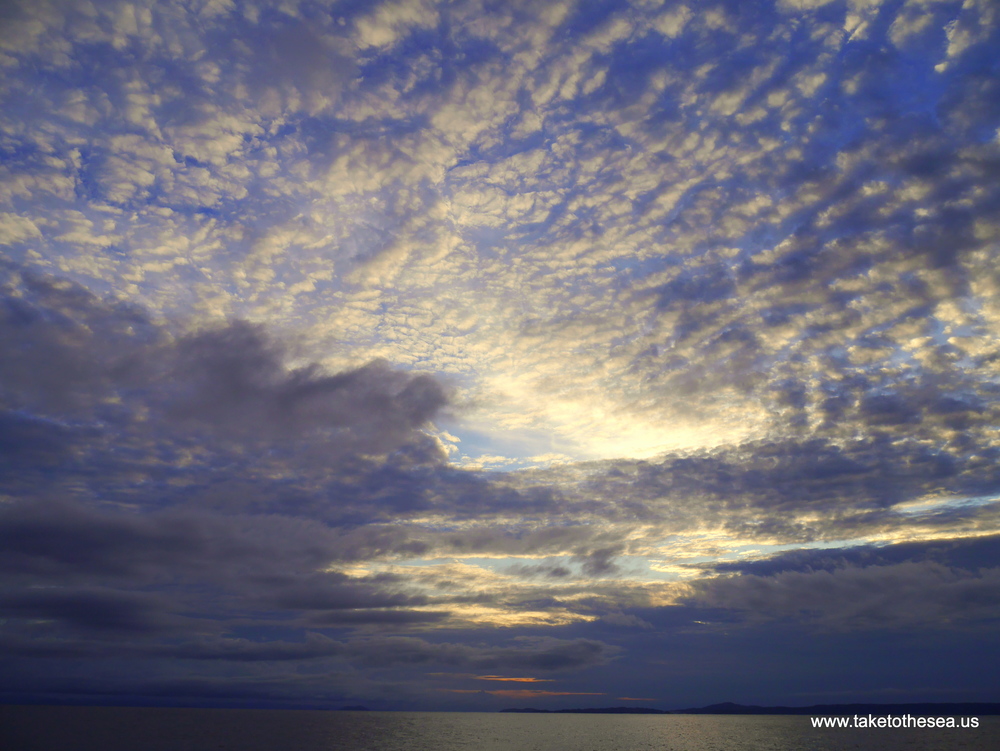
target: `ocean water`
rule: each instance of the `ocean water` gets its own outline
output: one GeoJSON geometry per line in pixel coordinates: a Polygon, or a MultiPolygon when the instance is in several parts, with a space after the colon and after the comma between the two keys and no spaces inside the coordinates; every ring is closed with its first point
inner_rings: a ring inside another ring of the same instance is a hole
{"type": "Polygon", "coordinates": [[[942,750],[994,751],[1000,747],[1000,717],[981,717],[979,729],[814,729],[806,716],[613,715],[306,711],[279,710],[0,706],[0,749],[6,751],[665,751],[840,751],[844,749],[891,751],[935,751],[942,750]]]}

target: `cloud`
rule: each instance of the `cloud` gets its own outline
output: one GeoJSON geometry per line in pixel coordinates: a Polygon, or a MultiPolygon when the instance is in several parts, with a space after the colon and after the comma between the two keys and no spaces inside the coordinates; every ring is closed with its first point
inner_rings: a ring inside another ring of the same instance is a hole
{"type": "MultiPolygon", "coordinates": [[[[998,162],[997,15],[990,3],[756,2],[705,7],[678,3],[384,2],[366,7],[324,3],[6,3],[0,13],[0,244],[0,559],[5,642],[17,656],[10,685],[213,697],[340,696],[355,683],[371,696],[418,695],[431,666],[497,676],[561,670],[610,676],[630,654],[717,616],[736,631],[794,625],[803,635],[976,628],[992,619],[997,493],[998,162]]],[[[651,693],[595,678],[581,692],[651,693]]]]}
{"type": "Polygon", "coordinates": [[[357,20],[358,41],[361,47],[383,47],[390,46],[412,28],[433,27],[438,22],[438,14],[434,8],[419,0],[409,0],[397,2],[384,2],[373,12],[357,20]]]}
{"type": "Polygon", "coordinates": [[[769,577],[753,575],[707,580],[697,584],[689,601],[703,606],[724,608],[745,612],[751,619],[796,619],[835,629],[879,628],[892,629],[920,627],[929,628],[995,619],[1000,607],[1000,571],[994,568],[971,572],[952,569],[927,561],[863,567],[847,566],[830,571],[782,572],[769,577]]]}
{"type": "Polygon", "coordinates": [[[616,626],[620,626],[645,629],[652,629],[653,627],[650,623],[635,615],[611,612],[606,614],[601,617],[602,622],[616,626]]]}
{"type": "Polygon", "coordinates": [[[438,690],[454,693],[466,693],[487,694],[506,698],[529,699],[568,696],[602,696],[607,694],[596,692],[572,692],[519,689],[480,690],[472,689],[440,689],[438,690]]]}
{"type": "MultiPolygon", "coordinates": [[[[732,24],[714,10],[691,21],[681,7],[658,19],[618,13],[576,13],[582,36],[550,34],[566,13],[527,7],[482,18],[465,6],[454,8],[456,43],[471,62],[460,70],[433,44],[421,65],[393,66],[353,59],[345,34],[375,33],[386,55],[414,27],[434,38],[441,14],[415,4],[387,4],[349,20],[314,7],[310,24],[299,14],[224,13],[199,19],[136,12],[134,24],[109,14],[100,23],[109,39],[156,38],[156,55],[122,91],[124,110],[102,116],[147,123],[148,135],[116,133],[79,153],[68,130],[46,160],[19,163],[20,180],[37,179],[57,161],[72,184],[104,186],[106,197],[140,211],[124,232],[103,232],[100,210],[79,205],[91,240],[165,256],[134,258],[128,253],[82,251],[73,231],[30,219],[66,271],[99,275],[107,285],[123,278],[167,309],[186,299],[217,311],[250,307],[255,317],[296,320],[315,332],[310,346],[328,352],[331,336],[360,354],[379,330],[377,352],[395,362],[431,362],[453,373],[489,372],[511,401],[491,406],[491,419],[513,420],[558,434],[576,457],[608,456],[617,445],[630,452],[739,440],[747,433],[807,424],[821,417],[799,413],[779,420],[769,393],[775,382],[796,380],[809,408],[827,385],[797,378],[792,363],[841,348],[868,358],[867,377],[899,354],[902,343],[883,335],[881,350],[864,345],[871,331],[895,329],[886,315],[934,303],[916,290],[962,286],[953,258],[977,248],[973,226],[990,199],[980,192],[973,208],[917,215],[966,191],[979,179],[950,144],[955,132],[916,118],[902,118],[903,138],[871,127],[852,141],[842,119],[820,120],[810,132],[801,113],[820,80],[853,122],[886,116],[907,107],[892,72],[901,59],[856,40],[837,68],[828,56],[838,24],[816,18],[816,35],[792,34],[766,2],[741,19],[748,43],[733,53],[721,41],[732,24]],[[518,90],[534,97],[555,86],[551,98],[535,107],[545,147],[490,151],[510,136],[504,123],[518,111],[518,90]],[[521,262],[488,268],[491,293],[484,295],[465,260],[481,248],[516,255],[521,262]],[[598,54],[605,83],[591,89],[558,71],[598,54]],[[908,280],[924,255],[942,272],[934,282],[908,280]],[[170,249],[157,238],[208,233],[197,247],[170,249]],[[399,303],[383,308],[364,296],[375,288],[400,290],[399,303]],[[442,294],[460,311],[461,337],[449,317],[434,314],[442,294]],[[676,20],[668,39],[652,41],[641,33],[667,18],[676,20]],[[210,42],[224,18],[237,29],[217,53],[210,42]],[[730,117],[746,117],[747,136],[729,141],[730,117]],[[199,64],[175,59],[168,37],[190,54],[205,52],[199,64]],[[531,56],[515,52],[528,31],[540,34],[531,56]],[[165,71],[177,72],[177,91],[159,86],[165,71]],[[610,411],[590,394],[614,394],[610,411]],[[663,56],[643,57],[642,44],[657,46],[663,56]],[[922,163],[924,184],[906,179],[922,163]],[[573,119],[558,111],[574,101],[573,119]],[[604,262],[617,270],[592,274],[604,262]],[[559,277],[559,286],[531,281],[559,277]]],[[[959,72],[949,89],[966,93],[942,98],[943,122],[988,122],[988,91],[974,95],[976,76],[959,72]]],[[[87,66],[100,74],[106,61],[87,57],[87,66]]],[[[831,19],[848,11],[822,7],[831,19]]]]}
{"type": "Polygon", "coordinates": [[[379,666],[397,663],[420,664],[438,664],[473,667],[479,669],[510,669],[525,668],[549,672],[567,671],[605,663],[614,658],[620,651],[618,647],[589,639],[562,639],[551,637],[522,637],[516,638],[511,646],[475,647],[463,644],[445,643],[438,644],[411,637],[385,637],[356,642],[354,646],[357,659],[371,666],[379,666]]]}
{"type": "Polygon", "coordinates": [[[261,327],[240,320],[175,337],[154,325],[139,309],[106,305],[81,288],[29,275],[22,289],[8,288],[3,332],[4,342],[19,357],[7,361],[3,374],[7,403],[10,408],[39,410],[51,414],[95,415],[102,405],[128,399],[127,410],[154,410],[158,418],[248,441],[285,439],[324,432],[330,447],[339,444],[356,452],[382,453],[402,446],[448,402],[444,388],[429,376],[405,374],[378,360],[352,371],[328,375],[316,364],[290,369],[284,365],[286,354],[261,327]]]}
{"type": "MultiPolygon", "coordinates": [[[[7,473],[6,488],[28,496],[0,513],[0,534],[8,543],[0,561],[27,586],[55,579],[134,592],[170,572],[228,598],[215,620],[247,616],[266,622],[292,613],[302,628],[426,628],[493,619],[599,619],[606,624],[644,628],[650,623],[621,609],[675,598],[665,589],[630,583],[634,556],[656,555],[664,537],[715,528],[715,534],[768,544],[891,534],[970,534],[993,517],[992,504],[940,508],[912,515],[905,505],[941,493],[989,494],[997,487],[986,463],[968,456],[972,443],[931,451],[905,434],[838,445],[830,439],[765,442],[640,462],[615,461],[491,476],[450,468],[420,429],[445,406],[446,392],[431,376],[406,374],[379,363],[329,376],[317,366],[286,367],[287,353],[262,328],[239,322],[178,335],[160,327],[139,309],[110,307],[77,287],[27,275],[12,283],[4,336],[27,355],[5,379],[10,406],[3,425],[8,441],[22,456],[22,465],[7,473]],[[440,565],[398,566],[400,558],[441,555],[522,557],[502,570],[440,565]],[[65,498],[64,483],[100,469],[104,499],[119,506],[95,507],[85,496],[65,498]],[[339,566],[368,561],[368,573],[348,577],[339,566]],[[65,461],[73,454],[87,456],[86,468],[65,461]],[[127,461],[109,447],[130,446],[127,461]],[[394,524],[430,512],[431,520],[394,524]],[[432,520],[449,518],[450,530],[432,520]]],[[[914,415],[975,425],[982,407],[918,384],[910,402],[899,394],[857,401],[857,414],[874,428],[912,425],[914,415]]],[[[213,609],[206,598],[177,594],[169,603],[174,613],[213,609]]]]}
{"type": "Polygon", "coordinates": [[[153,631],[163,629],[163,604],[153,597],[111,590],[47,588],[43,589],[31,589],[0,594],[0,611],[9,617],[54,619],[74,629],[106,631],[119,631],[129,633],[153,631]]]}
{"type": "Polygon", "coordinates": [[[0,215],[0,244],[6,245],[25,241],[31,238],[40,237],[41,233],[37,226],[31,220],[12,214],[6,214],[0,215]]]}
{"type": "Polygon", "coordinates": [[[354,450],[377,454],[398,446],[447,404],[446,394],[440,385],[429,376],[410,376],[394,370],[385,362],[376,361],[351,372],[325,376],[316,365],[285,371],[281,353],[259,328],[240,321],[221,328],[183,337],[168,355],[172,360],[171,381],[161,387],[168,400],[168,409],[182,418],[244,435],[271,430],[274,435],[292,436],[320,428],[348,434],[354,450]]]}
{"type": "MultiPolygon", "coordinates": [[[[109,597],[120,595],[130,608],[131,598],[147,598],[142,592],[158,591],[159,608],[176,612],[199,612],[214,620],[253,613],[265,621],[279,613],[311,614],[312,621],[349,624],[407,622],[431,621],[442,618],[443,613],[412,612],[406,608],[427,603],[425,598],[394,591],[393,581],[365,580],[320,571],[342,553],[337,534],[319,524],[276,516],[247,516],[239,518],[189,510],[146,514],[108,513],[65,502],[7,504],[0,514],[0,536],[6,543],[0,564],[12,583],[31,595],[28,600],[9,599],[16,613],[27,614],[38,597],[57,597],[53,582],[94,588],[89,582],[102,582],[109,597]],[[200,582],[201,592],[164,589],[163,581],[200,582]],[[228,605],[212,604],[215,595],[225,595],[228,605]]],[[[65,594],[71,603],[76,589],[65,594]]]]}
{"type": "Polygon", "coordinates": [[[31,504],[6,504],[0,511],[0,531],[3,541],[2,566],[9,573],[65,577],[92,574],[118,576],[135,575],[146,566],[166,560],[187,558],[205,552],[201,536],[190,520],[178,519],[163,521],[102,513],[77,504],[57,501],[31,504]]]}

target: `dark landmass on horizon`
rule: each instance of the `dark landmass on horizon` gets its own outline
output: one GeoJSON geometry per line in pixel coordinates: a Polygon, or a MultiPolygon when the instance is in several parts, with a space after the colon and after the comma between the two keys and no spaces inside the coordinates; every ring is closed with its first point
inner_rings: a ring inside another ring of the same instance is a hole
{"type": "Polygon", "coordinates": [[[629,714],[703,714],[726,715],[853,715],[857,714],[935,716],[983,716],[1000,715],[1000,703],[925,703],[873,704],[867,703],[814,705],[802,707],[744,705],[727,702],[702,707],[671,710],[633,707],[579,708],[554,710],[531,708],[512,708],[500,710],[501,712],[546,713],[629,714]]]}
{"type": "Polygon", "coordinates": [[[669,714],[672,712],[652,708],[636,707],[609,707],[605,708],[578,708],[553,710],[530,708],[511,708],[500,710],[501,712],[520,713],[571,713],[594,714],[669,714]]]}

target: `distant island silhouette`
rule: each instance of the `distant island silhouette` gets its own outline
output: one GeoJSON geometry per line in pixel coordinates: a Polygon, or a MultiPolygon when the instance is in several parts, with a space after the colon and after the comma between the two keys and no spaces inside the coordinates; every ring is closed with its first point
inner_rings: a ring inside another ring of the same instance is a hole
{"type": "Polygon", "coordinates": [[[636,707],[609,707],[607,708],[581,708],[550,710],[546,709],[526,708],[512,708],[500,710],[502,712],[529,713],[572,713],[595,714],[671,714],[668,711],[650,708],[636,707]]]}
{"type": "Polygon", "coordinates": [[[1000,715],[1000,703],[926,703],[870,704],[866,703],[813,705],[802,707],[742,705],[730,702],[724,702],[703,707],[672,710],[664,710],[642,707],[579,708],[565,709],[510,708],[499,711],[503,712],[540,713],[621,714],[698,714],[721,715],[868,715],[961,716],[979,716],[1000,715]]]}

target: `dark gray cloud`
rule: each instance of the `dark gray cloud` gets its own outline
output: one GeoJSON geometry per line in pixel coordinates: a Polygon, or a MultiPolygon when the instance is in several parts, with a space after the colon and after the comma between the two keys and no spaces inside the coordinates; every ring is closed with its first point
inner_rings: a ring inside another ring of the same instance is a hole
{"type": "Polygon", "coordinates": [[[84,506],[63,501],[39,502],[8,504],[0,510],[0,565],[9,574],[62,577],[97,575],[104,576],[127,576],[139,574],[146,566],[191,560],[205,553],[205,536],[192,519],[152,519],[131,515],[102,513],[84,506]]]}
{"type": "MultiPolygon", "coordinates": [[[[2,481],[20,492],[33,483],[33,496],[59,481],[55,476],[41,477],[41,468],[59,464],[58,476],[100,479],[102,500],[133,502],[136,476],[146,477],[143,505],[177,498],[179,475],[204,477],[192,490],[210,504],[222,488],[211,475],[220,462],[241,464],[281,495],[302,495],[303,486],[279,482],[264,468],[299,453],[301,463],[313,465],[313,480],[321,481],[332,462],[355,462],[363,472],[379,471],[378,461],[361,457],[395,452],[398,467],[441,462],[441,450],[419,430],[448,402],[445,389],[429,376],[403,373],[378,360],[352,371],[329,375],[313,365],[288,370],[283,363],[287,353],[260,328],[241,321],[178,337],[155,325],[139,309],[104,303],[78,286],[27,273],[9,272],[0,334],[7,356],[0,367],[0,441],[10,447],[3,460],[15,462],[2,481]],[[191,468],[179,471],[178,461],[191,468]]],[[[252,505],[263,489],[243,488],[245,502],[252,505]]],[[[392,482],[391,472],[383,470],[384,482],[392,482]]]]}
{"type": "Polygon", "coordinates": [[[992,567],[1000,555],[1000,536],[990,536],[961,539],[945,539],[884,545],[869,545],[832,549],[799,549],[756,560],[708,564],[705,568],[722,573],[739,573],[770,576],[787,571],[831,571],[839,567],[852,566],[859,567],[893,565],[909,561],[919,562],[931,561],[947,567],[972,571],[992,567]]]}
{"type": "Polygon", "coordinates": [[[752,620],[792,620],[839,630],[959,627],[965,624],[991,627],[1000,616],[1000,568],[988,568],[973,572],[949,568],[932,561],[910,562],[878,566],[860,566],[848,565],[830,570],[781,572],[767,577],[752,574],[699,581],[694,587],[691,604],[740,612],[752,620]]]}
{"type": "Polygon", "coordinates": [[[523,637],[496,640],[495,644],[435,641],[409,636],[375,636],[346,640],[334,639],[316,632],[306,632],[300,642],[279,639],[257,640],[228,637],[195,637],[181,644],[144,643],[113,646],[111,642],[94,641],[89,644],[68,640],[42,639],[26,640],[8,639],[4,644],[9,654],[53,657],[119,655],[137,658],[156,656],[198,661],[281,662],[309,659],[336,658],[344,662],[384,669],[400,666],[459,667],[485,671],[522,670],[558,673],[606,664],[622,654],[619,647],[589,638],[523,637]]]}
{"type": "Polygon", "coordinates": [[[697,528],[698,524],[719,525],[738,535],[766,538],[777,536],[791,541],[824,538],[843,539],[886,526],[905,525],[918,518],[922,522],[947,524],[963,518],[993,518],[995,504],[940,509],[913,517],[892,508],[898,504],[930,496],[986,496],[995,494],[1000,484],[990,460],[997,452],[991,443],[977,446],[976,454],[966,453],[975,441],[950,451],[909,440],[873,439],[844,444],[817,439],[801,442],[749,443],[741,447],[666,457],[656,462],[615,462],[594,465],[583,486],[593,497],[617,500],[608,510],[622,519],[697,528]]]}
{"type": "Polygon", "coordinates": [[[356,452],[377,453],[398,447],[419,427],[425,424],[447,401],[442,387],[429,376],[413,376],[391,369],[386,362],[376,361],[354,371],[324,377],[315,365],[288,371],[282,366],[283,352],[272,342],[268,341],[262,328],[238,321],[226,327],[183,337],[168,353],[170,371],[164,383],[154,382],[147,387],[157,389],[157,396],[165,399],[168,411],[185,420],[245,437],[292,439],[305,432],[324,429],[334,434],[343,433],[356,452]]]}
{"type": "Polygon", "coordinates": [[[22,626],[29,628],[31,619],[48,616],[69,630],[104,626],[138,634],[159,628],[180,628],[176,613],[196,614],[203,621],[186,623],[189,630],[224,628],[232,619],[279,623],[292,618],[326,627],[435,622],[447,616],[447,611],[415,611],[411,608],[428,604],[428,598],[400,591],[405,582],[390,576],[352,578],[322,569],[345,556],[339,533],[320,523],[274,515],[226,516],[189,510],[142,514],[92,509],[73,503],[22,502],[0,509],[0,537],[5,542],[0,565],[9,584],[21,586],[6,592],[0,604],[9,618],[27,619],[22,626]]]}
{"type": "Polygon", "coordinates": [[[112,590],[58,588],[29,588],[18,591],[0,592],[0,610],[6,617],[53,619],[73,629],[126,632],[131,633],[161,630],[164,626],[164,602],[158,598],[140,593],[128,593],[112,590]]]}
{"type": "Polygon", "coordinates": [[[528,578],[542,577],[553,579],[563,579],[571,576],[573,572],[565,566],[551,563],[537,564],[539,565],[516,564],[510,568],[510,572],[516,575],[528,578]]]}
{"type": "MultiPolygon", "coordinates": [[[[106,303],[78,286],[8,269],[0,337],[8,354],[0,368],[4,460],[3,489],[11,495],[0,507],[0,563],[9,584],[0,601],[9,628],[20,634],[51,632],[65,641],[76,632],[84,643],[99,631],[116,631],[141,640],[160,632],[196,634],[221,630],[230,619],[268,620],[295,617],[328,627],[428,623],[447,617],[447,611],[413,611],[427,598],[404,593],[391,578],[357,578],[323,570],[335,561],[365,558],[390,550],[415,552],[420,547],[394,528],[331,527],[309,514],[325,503],[339,516],[356,514],[380,492],[390,496],[394,473],[404,477],[412,465],[440,464],[440,452],[420,430],[447,402],[446,392],[431,376],[408,374],[380,362],[330,376],[315,366],[287,369],[284,352],[261,327],[239,322],[177,337],[134,308],[106,303]],[[288,483],[275,476],[296,468],[311,477],[288,483]],[[194,624],[180,613],[202,618],[194,624]]],[[[361,519],[377,518],[382,512],[374,508],[361,519]]]]}
{"type": "Polygon", "coordinates": [[[422,639],[410,637],[388,637],[363,641],[354,645],[359,660],[372,667],[387,666],[397,663],[446,665],[455,667],[466,666],[481,670],[510,670],[515,669],[549,671],[573,670],[602,664],[614,658],[620,652],[619,648],[596,640],[522,636],[516,638],[510,646],[487,646],[479,647],[466,644],[444,643],[432,643],[422,639]]]}
{"type": "MultiPolygon", "coordinates": [[[[284,364],[286,353],[261,327],[241,321],[174,338],[134,308],[105,304],[81,287],[29,274],[16,274],[6,285],[4,318],[0,325],[3,348],[16,356],[6,358],[0,378],[8,410],[26,410],[52,417],[137,422],[135,411],[156,410],[145,419],[184,423],[248,443],[309,438],[323,441],[326,449],[343,452],[380,453],[403,447],[448,402],[444,389],[429,376],[405,374],[378,360],[353,371],[327,376],[315,364],[289,370],[284,364]],[[108,403],[117,398],[129,412],[117,414],[108,403]]],[[[10,429],[39,430],[35,426],[16,424],[10,416],[10,429]]],[[[22,442],[31,450],[31,439],[22,442]]]]}

